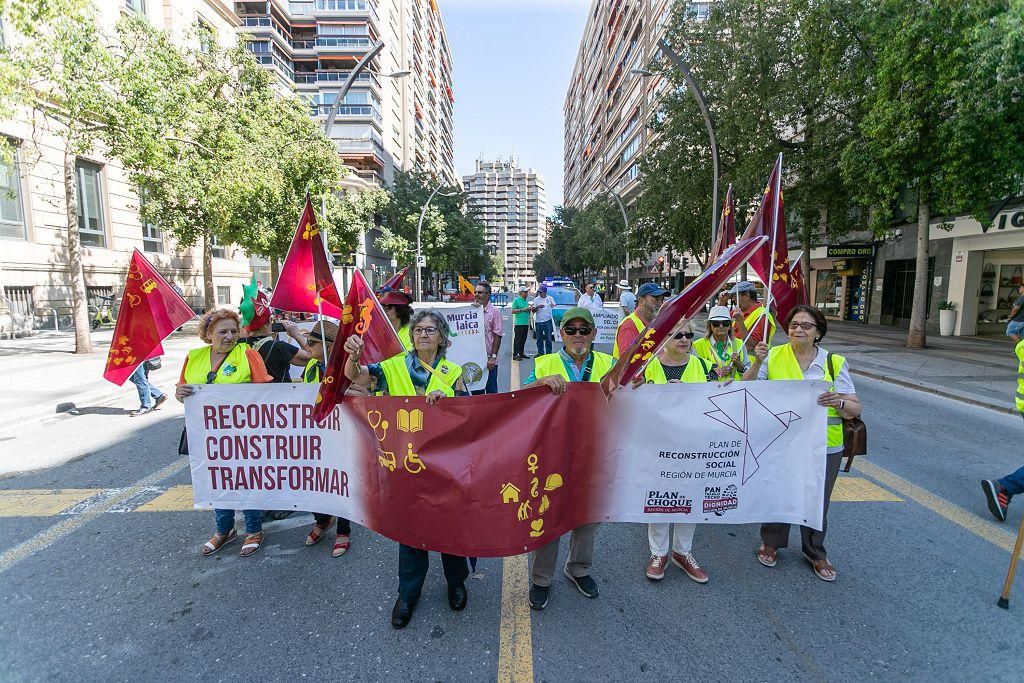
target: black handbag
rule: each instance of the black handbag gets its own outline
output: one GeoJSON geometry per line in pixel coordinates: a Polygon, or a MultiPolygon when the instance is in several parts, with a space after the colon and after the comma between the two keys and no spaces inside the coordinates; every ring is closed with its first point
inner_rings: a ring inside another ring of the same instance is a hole
{"type": "MultiPolygon", "coordinates": [[[[858,455],[867,455],[867,430],[866,425],[860,417],[848,418],[843,418],[843,457],[847,458],[843,469],[844,473],[850,471],[854,457],[858,455]]],[[[829,352],[827,358],[827,364],[832,381],[836,380],[833,362],[833,354],[829,352]]]]}
{"type": "Polygon", "coordinates": [[[159,370],[162,366],[162,362],[160,357],[156,357],[146,360],[145,362],[147,370],[159,370]]]}

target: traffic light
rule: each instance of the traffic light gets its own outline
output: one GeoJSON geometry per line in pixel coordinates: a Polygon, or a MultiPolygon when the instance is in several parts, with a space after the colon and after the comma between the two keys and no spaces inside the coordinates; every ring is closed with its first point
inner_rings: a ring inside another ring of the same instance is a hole
{"type": "Polygon", "coordinates": [[[689,258],[686,256],[682,256],[681,259],[681,268],[684,272],[686,270],[688,266],[689,258]]]}
{"type": "Polygon", "coordinates": [[[665,272],[665,256],[658,256],[657,263],[659,272],[665,272]]]}

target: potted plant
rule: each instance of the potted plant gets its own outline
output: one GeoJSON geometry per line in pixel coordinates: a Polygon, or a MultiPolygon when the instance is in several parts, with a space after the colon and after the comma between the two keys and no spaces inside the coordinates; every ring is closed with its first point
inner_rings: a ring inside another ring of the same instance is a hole
{"type": "Polygon", "coordinates": [[[941,336],[949,336],[953,334],[956,318],[955,302],[945,300],[938,302],[939,316],[939,327],[941,336]]]}

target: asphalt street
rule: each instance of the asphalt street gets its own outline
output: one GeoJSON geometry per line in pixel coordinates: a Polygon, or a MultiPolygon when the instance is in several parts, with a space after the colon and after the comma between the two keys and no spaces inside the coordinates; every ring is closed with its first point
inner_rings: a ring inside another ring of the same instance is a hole
{"type": "MultiPolygon", "coordinates": [[[[330,539],[311,549],[302,544],[312,518],[305,514],[266,524],[267,540],[257,555],[242,559],[236,543],[213,557],[200,558],[199,547],[214,531],[211,512],[191,510],[188,465],[175,453],[184,413],[174,400],[152,415],[129,419],[124,410],[137,403],[133,386],[125,389],[124,403],[74,416],[64,415],[0,432],[3,457],[55,449],[70,460],[57,467],[0,479],[0,681],[277,680],[560,680],[579,681],[669,679],[838,680],[1018,680],[1024,637],[1024,582],[1007,612],[995,606],[1024,504],[1012,504],[1008,522],[998,525],[987,512],[978,481],[1002,475],[1020,466],[1022,419],[854,375],[869,427],[869,456],[849,474],[842,474],[829,517],[828,550],[840,578],[832,585],[818,580],[795,548],[782,551],[778,568],[766,570],[753,557],[760,538],[755,526],[700,526],[693,551],[712,579],[698,586],[673,567],[662,582],[650,582],[642,574],[648,555],[646,527],[630,523],[602,526],[593,571],[602,595],[590,601],[557,577],[546,611],[529,611],[521,558],[479,560],[479,573],[468,581],[470,606],[461,614],[449,611],[437,555],[410,627],[395,632],[388,622],[397,584],[397,544],[356,526],[348,555],[330,558],[330,539]]],[[[511,327],[508,321],[500,368],[502,390],[532,370],[532,361],[511,372],[511,327]]],[[[152,376],[167,390],[177,374],[167,367],[152,376]]]]}

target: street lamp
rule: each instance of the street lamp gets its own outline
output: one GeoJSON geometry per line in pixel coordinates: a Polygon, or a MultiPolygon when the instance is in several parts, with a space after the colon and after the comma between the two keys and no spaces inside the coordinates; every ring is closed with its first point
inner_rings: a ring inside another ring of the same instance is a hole
{"type": "Polygon", "coordinates": [[[628,285],[629,277],[629,259],[628,238],[630,231],[629,221],[623,203],[619,194],[609,186],[606,179],[602,176],[602,183],[609,194],[614,198],[620,209],[624,224],[624,233],[626,257],[625,262],[625,278],[628,285]]]}
{"type": "Polygon", "coordinates": [[[417,301],[422,301],[422,293],[421,266],[425,263],[421,254],[421,231],[426,212],[431,202],[436,195],[440,194],[445,197],[451,197],[456,196],[459,192],[449,193],[443,193],[439,191],[445,186],[439,183],[423,206],[417,227],[416,240],[416,270],[417,294],[417,301]]]}

